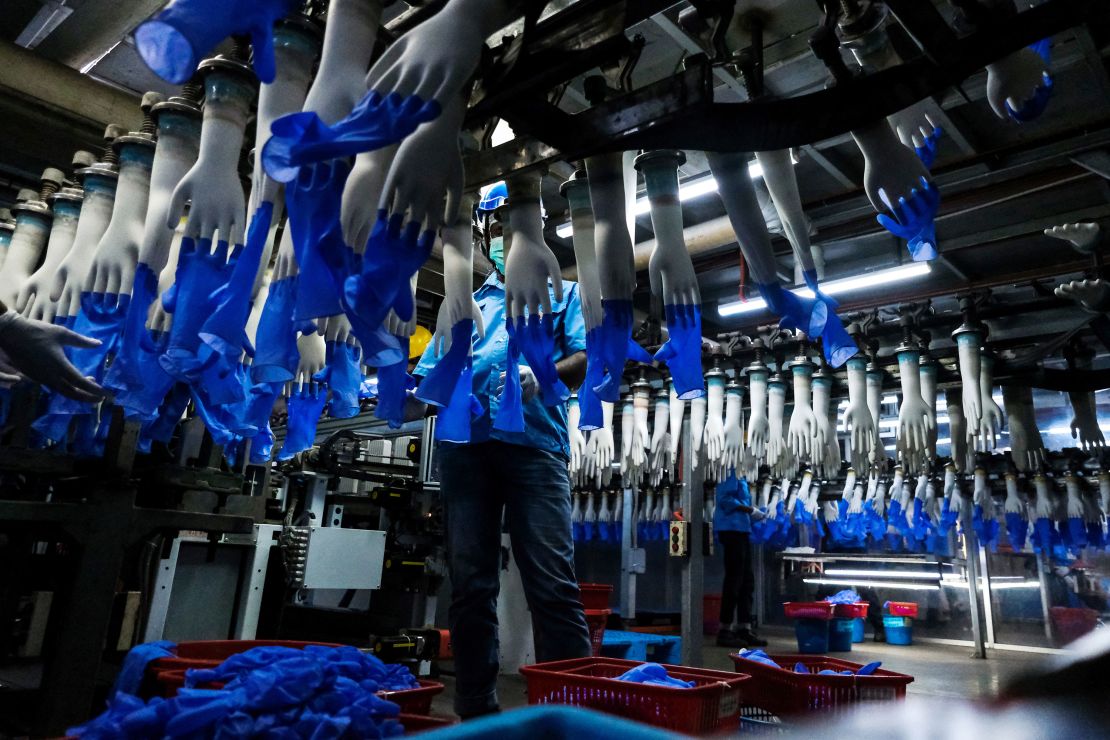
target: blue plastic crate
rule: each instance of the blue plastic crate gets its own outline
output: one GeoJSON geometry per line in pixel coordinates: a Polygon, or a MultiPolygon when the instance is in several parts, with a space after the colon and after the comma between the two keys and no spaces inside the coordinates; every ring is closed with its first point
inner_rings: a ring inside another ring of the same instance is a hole
{"type": "Polygon", "coordinates": [[[577,707],[544,705],[527,707],[468,721],[458,725],[423,733],[421,737],[430,740],[454,740],[490,738],[501,740],[534,740],[547,737],[577,738],[604,737],[634,740],[673,740],[674,734],[648,725],[577,707]]]}
{"type": "Polygon", "coordinates": [[[862,643],[865,639],[865,620],[861,618],[857,618],[853,620],[852,643],[862,643]]]}
{"type": "Polygon", "coordinates": [[[830,620],[803,618],[796,618],[795,623],[795,630],[799,652],[805,654],[826,654],[829,650],[829,640],[830,620]]]}
{"type": "Polygon", "coordinates": [[[852,649],[852,639],[855,619],[841,618],[835,618],[829,622],[828,648],[830,652],[850,652],[852,649]]]}
{"type": "Polygon", "coordinates": [[[912,619],[907,617],[883,616],[883,623],[886,636],[886,643],[894,645],[912,645],[912,619]]]}

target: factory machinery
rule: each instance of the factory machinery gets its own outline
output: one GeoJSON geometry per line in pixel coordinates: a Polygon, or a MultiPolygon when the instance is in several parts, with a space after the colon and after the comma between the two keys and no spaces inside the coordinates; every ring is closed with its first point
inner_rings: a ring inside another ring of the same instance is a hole
{"type": "MultiPolygon", "coordinates": [[[[355,643],[427,676],[450,651],[450,639],[436,626],[444,563],[433,448],[434,418],[390,428],[372,417],[372,399],[355,418],[321,420],[314,447],[285,462],[230,464],[193,407],[167,442],[138,453],[140,427],[110,405],[102,456],[91,458],[35,446],[31,429],[41,390],[26,383],[12,388],[0,452],[0,664],[23,671],[0,688],[0,719],[57,735],[98,708],[124,653],[137,642],[166,639],[306,639],[355,643]]],[[[746,18],[751,48],[729,49],[723,37],[737,10],[733,2],[695,2],[682,18],[692,48],[667,77],[635,89],[631,81],[643,44],[626,30],[671,8],[666,0],[585,0],[524,21],[524,29],[485,54],[465,127],[484,131],[483,145],[464,154],[467,188],[607,152],[676,148],[733,152],[784,150],[847,134],[950,89],[993,61],[1094,18],[1096,2],[1048,0],[1005,20],[957,36],[930,2],[820,3],[825,21],[809,46],[837,84],[790,98],[765,95],[762,26],[758,16],[746,18]],[[835,32],[861,49],[880,27],[852,14],[874,5],[887,9],[914,47],[907,60],[876,72],[846,75],[835,32]],[[569,114],[555,105],[572,80],[594,70],[578,113],[569,114]],[[509,121],[517,138],[490,147],[494,119],[509,121]],[[744,102],[717,102],[714,86],[723,75],[744,102]]],[[[990,279],[969,279],[950,266],[954,281],[839,305],[882,402],[874,419],[880,432],[896,405],[882,399],[905,388],[900,355],[928,358],[951,418],[963,390],[959,336],[975,334],[974,350],[993,362],[993,381],[1003,389],[1062,391],[1097,420],[1094,391],[1110,387],[1110,373],[1090,358],[1110,350],[1110,325],[1098,306],[1087,312],[1052,290],[1064,280],[1105,277],[1099,245],[1075,255],[1057,242],[1057,254],[1022,273],[999,268],[990,279]]],[[[668,462],[611,460],[575,480],[578,504],[596,514],[599,497],[618,527],[621,556],[619,604],[625,619],[636,614],[636,580],[649,570],[637,526],[647,515],[671,523],[668,550],[682,560],[683,662],[696,663],[700,651],[708,506],[716,473],[699,444],[705,424],[690,404],[670,427],[677,454],[668,462]]],[[[907,477],[984,472],[988,507],[1002,507],[1008,475],[1044,476],[1063,489],[1069,478],[1093,479],[1106,470],[1105,443],[1086,435],[1079,449],[1041,450],[1017,458],[1001,444],[977,451],[958,448],[964,436],[952,430],[947,447],[936,438],[924,456],[902,457],[892,434],[877,434],[878,455],[855,473],[890,478],[900,462],[907,477]]],[[[753,365],[781,379],[821,355],[803,337],[766,326],[762,317],[740,331],[712,335],[703,342],[705,372],[739,385],[753,365]]],[[[1023,192],[1108,178],[1105,129],[1085,141],[1042,141],[1036,153],[1002,152],[984,158],[998,172],[941,172],[940,179],[999,189],[1040,157],[1060,178],[1023,192]]],[[[762,482],[806,480],[815,507],[842,499],[853,450],[836,434],[837,453],[821,459],[733,459],[733,467],[762,482]]],[[[978,654],[992,641],[988,599],[975,588],[985,557],[970,520],[948,534],[952,554],[941,556],[965,570],[978,654]]],[[[656,365],[629,365],[625,376],[629,399],[664,390],[667,381],[656,365]]],[[[641,299],[636,340],[648,348],[661,344],[662,305],[641,299]]],[[[831,412],[850,389],[846,371],[821,367],[831,412]]],[[[736,252],[704,254],[689,240],[701,274],[735,268],[736,252]]],[[[382,32],[389,43],[438,6],[417,4],[382,32]]],[[[1105,203],[1069,214],[1074,222],[1107,216],[1105,203]]],[[[636,448],[616,426],[616,450],[636,448]]],[[[858,205],[845,219],[874,215],[858,205]]],[[[648,267],[637,245],[637,269],[648,267]]],[[[942,248],[938,265],[953,256],[942,248]]]]}

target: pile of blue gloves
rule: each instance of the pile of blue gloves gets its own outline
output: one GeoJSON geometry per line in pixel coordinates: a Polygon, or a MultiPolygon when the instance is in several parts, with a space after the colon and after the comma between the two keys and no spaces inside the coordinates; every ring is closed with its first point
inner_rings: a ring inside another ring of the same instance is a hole
{"type": "Polygon", "coordinates": [[[678,679],[670,676],[662,665],[655,663],[647,663],[636,666],[614,680],[672,688],[691,688],[695,687],[695,682],[678,679]]]}
{"type": "Polygon", "coordinates": [[[826,602],[836,604],[854,604],[862,601],[858,593],[851,589],[845,589],[823,599],[826,602]]]}
{"type": "Polygon", "coordinates": [[[86,724],[69,730],[68,735],[95,740],[102,738],[140,738],[157,737],[222,738],[255,737],[372,738],[396,737],[405,733],[398,719],[400,707],[377,696],[378,691],[412,689],[419,685],[404,666],[389,665],[352,647],[307,646],[303,650],[276,646],[256,648],[233,656],[214,669],[193,669],[186,672],[186,686],[172,699],[154,698],[147,702],[124,692],[115,693],[106,712],[86,724]],[[224,689],[199,689],[197,683],[224,682],[224,689]]]}
{"type": "MultiPolygon", "coordinates": [[[[742,658],[781,670],[785,670],[761,649],[743,649],[737,655],[742,658]]],[[[876,661],[863,666],[856,671],[848,670],[835,671],[830,669],[824,669],[816,672],[815,675],[840,675],[871,676],[881,666],[881,662],[876,661]]],[[[793,668],[794,673],[803,674],[815,673],[804,664],[798,661],[793,668]]]]}

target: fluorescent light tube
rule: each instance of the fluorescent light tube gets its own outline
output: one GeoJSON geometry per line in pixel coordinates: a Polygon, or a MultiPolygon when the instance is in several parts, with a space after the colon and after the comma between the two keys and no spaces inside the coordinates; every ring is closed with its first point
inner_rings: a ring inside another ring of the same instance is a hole
{"type": "Polygon", "coordinates": [[[939,580],[941,576],[938,572],[908,571],[876,570],[842,569],[825,569],[824,575],[829,576],[877,577],[890,577],[914,579],[939,580]]]}
{"type": "Polygon", "coordinates": [[[890,581],[876,581],[841,579],[814,578],[810,579],[803,579],[804,583],[810,584],[825,585],[866,586],[878,588],[931,591],[939,591],[939,585],[933,585],[918,583],[902,583],[890,581]]]}
{"type": "MultiPolygon", "coordinates": [[[[930,273],[932,269],[927,262],[916,262],[896,267],[880,270],[852,277],[833,280],[823,283],[820,288],[824,294],[832,296],[921,277],[930,273]]],[[[761,298],[754,298],[745,302],[737,301],[724,304],[718,306],[718,315],[724,318],[766,309],[768,304],[761,298]]],[[[807,288],[802,288],[793,292],[802,297],[814,298],[813,292],[807,288]]]]}

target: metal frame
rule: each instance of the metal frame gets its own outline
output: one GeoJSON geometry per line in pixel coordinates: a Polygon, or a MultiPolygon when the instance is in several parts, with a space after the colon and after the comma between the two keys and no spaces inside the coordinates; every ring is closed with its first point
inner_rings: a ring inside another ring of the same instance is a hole
{"type": "Polygon", "coordinates": [[[681,654],[683,665],[697,665],[701,662],[703,642],[704,593],[703,520],[703,483],[700,470],[694,467],[694,457],[687,452],[692,449],[691,423],[688,416],[683,420],[682,433],[683,439],[681,500],[683,514],[687,524],[687,541],[688,553],[682,564],[681,654]]]}
{"type": "MultiPolygon", "coordinates": [[[[528,59],[539,44],[526,45],[516,66],[501,82],[515,94],[481,101],[470,113],[471,121],[495,115],[503,118],[526,137],[466,157],[467,187],[472,189],[515,172],[543,167],[558,159],[576,159],[601,152],[667,148],[742,152],[774,150],[802,146],[843,134],[947,90],[990,63],[1040,39],[1086,22],[1095,8],[1095,0],[1050,0],[959,39],[935,14],[922,11],[917,0],[895,0],[895,7],[927,53],[900,65],[863,77],[854,78],[828,89],[784,99],[763,99],[739,103],[713,103],[714,67],[704,55],[688,57],[686,70],[674,77],[612,99],[573,116],[561,110],[544,96],[560,75],[536,68],[548,48],[528,59]],[[944,48],[944,59],[933,59],[928,52],[944,48]]],[[[539,26],[549,34],[569,34],[567,26],[582,19],[563,11],[539,26]]],[[[611,40],[593,37],[595,50],[620,54],[616,46],[597,49],[611,40]]],[[[654,5],[643,0],[635,5],[654,5]]]]}

